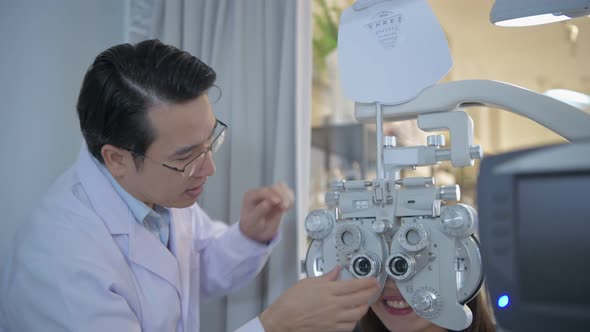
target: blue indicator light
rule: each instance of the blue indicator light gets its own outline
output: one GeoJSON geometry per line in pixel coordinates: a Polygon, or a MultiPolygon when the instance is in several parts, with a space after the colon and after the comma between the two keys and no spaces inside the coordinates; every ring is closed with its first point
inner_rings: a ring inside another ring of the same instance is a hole
{"type": "Polygon", "coordinates": [[[509,305],[510,300],[508,295],[503,295],[499,297],[497,303],[499,308],[504,308],[509,305]]]}

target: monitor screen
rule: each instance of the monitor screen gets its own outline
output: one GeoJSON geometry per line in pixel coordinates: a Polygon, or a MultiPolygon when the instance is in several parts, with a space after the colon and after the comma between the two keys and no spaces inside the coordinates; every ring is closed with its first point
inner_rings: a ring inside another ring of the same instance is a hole
{"type": "Polygon", "coordinates": [[[516,199],[516,239],[516,264],[518,280],[523,302],[552,304],[557,303],[579,304],[586,303],[590,297],[590,288],[587,284],[590,279],[590,263],[587,259],[590,247],[590,172],[578,172],[576,173],[556,173],[517,175],[515,183],[516,199]]]}

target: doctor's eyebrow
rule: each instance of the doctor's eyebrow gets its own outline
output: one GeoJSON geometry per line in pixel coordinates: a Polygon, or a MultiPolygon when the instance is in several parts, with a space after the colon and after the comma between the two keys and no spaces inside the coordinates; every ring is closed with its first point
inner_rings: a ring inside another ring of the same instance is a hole
{"type": "Polygon", "coordinates": [[[171,158],[172,158],[187,154],[187,153],[192,151],[196,148],[204,145],[204,143],[198,143],[200,144],[195,144],[188,146],[186,146],[176,149],[171,156],[171,158]]]}
{"type": "Polygon", "coordinates": [[[209,143],[213,137],[217,123],[212,130],[210,135],[205,141],[200,143],[187,146],[181,147],[177,149],[172,153],[171,158],[177,157],[188,153],[189,152],[193,151],[195,148],[200,147],[204,147],[208,141],[209,143]]]}

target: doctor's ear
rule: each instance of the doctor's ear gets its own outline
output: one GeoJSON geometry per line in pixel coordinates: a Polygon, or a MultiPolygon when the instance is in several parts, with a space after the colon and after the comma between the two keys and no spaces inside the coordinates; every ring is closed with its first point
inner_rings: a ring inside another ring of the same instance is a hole
{"type": "Polygon", "coordinates": [[[135,169],[133,158],[130,152],[126,150],[119,148],[109,144],[105,144],[101,149],[101,154],[104,160],[105,165],[110,172],[114,177],[118,177],[123,176],[129,171],[130,167],[135,169]]]}

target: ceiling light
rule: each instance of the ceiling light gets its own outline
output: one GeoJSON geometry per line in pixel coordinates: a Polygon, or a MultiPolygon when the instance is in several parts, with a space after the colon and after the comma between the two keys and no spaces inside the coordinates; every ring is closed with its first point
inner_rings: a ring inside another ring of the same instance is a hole
{"type": "Polygon", "coordinates": [[[490,16],[490,21],[494,24],[501,26],[508,26],[512,27],[537,25],[561,21],[576,17],[586,16],[590,15],[590,0],[496,0],[493,6],[490,16]]]}

